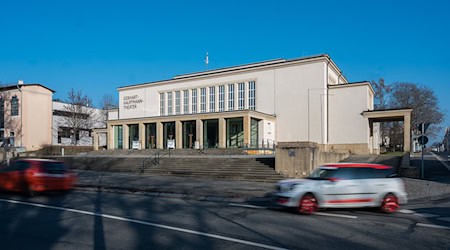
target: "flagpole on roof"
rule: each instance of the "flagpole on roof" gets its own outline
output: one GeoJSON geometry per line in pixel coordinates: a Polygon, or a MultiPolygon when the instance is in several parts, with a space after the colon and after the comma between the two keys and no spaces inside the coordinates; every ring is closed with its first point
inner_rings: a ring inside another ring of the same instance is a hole
{"type": "Polygon", "coordinates": [[[208,52],[206,52],[205,61],[206,69],[208,69],[209,59],[208,52]]]}

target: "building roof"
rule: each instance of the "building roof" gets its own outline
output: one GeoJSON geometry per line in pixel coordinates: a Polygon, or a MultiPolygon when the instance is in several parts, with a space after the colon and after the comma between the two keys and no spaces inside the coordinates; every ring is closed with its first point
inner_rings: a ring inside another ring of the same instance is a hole
{"type": "MultiPolygon", "coordinates": [[[[205,77],[214,75],[219,74],[237,72],[247,70],[269,67],[276,66],[281,66],[284,64],[290,64],[298,62],[304,62],[311,61],[319,59],[325,59],[329,60],[333,67],[339,72],[341,72],[334,62],[333,62],[328,54],[322,54],[310,56],[291,59],[282,59],[282,58],[265,61],[247,64],[216,69],[179,75],[174,76],[172,79],[160,80],[156,81],[130,85],[117,88],[119,90],[132,87],[145,86],[143,85],[166,83],[173,82],[201,77],[205,77]]],[[[341,76],[346,80],[342,73],[341,76]]]]}
{"type": "Polygon", "coordinates": [[[32,84],[19,84],[6,86],[0,87],[0,91],[4,91],[17,89],[19,87],[21,88],[29,86],[38,86],[46,89],[52,92],[53,93],[57,92],[43,85],[34,83],[32,84]]]}

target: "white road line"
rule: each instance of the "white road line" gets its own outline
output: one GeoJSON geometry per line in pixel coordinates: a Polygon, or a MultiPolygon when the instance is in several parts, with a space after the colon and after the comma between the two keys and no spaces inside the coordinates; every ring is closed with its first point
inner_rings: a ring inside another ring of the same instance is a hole
{"type": "Polygon", "coordinates": [[[415,225],[419,226],[432,228],[443,229],[450,230],[450,227],[437,225],[431,224],[418,223],[415,225]]]}
{"type": "Polygon", "coordinates": [[[414,215],[419,216],[425,218],[429,218],[438,217],[439,215],[424,213],[414,213],[414,215]]]}
{"type": "Polygon", "coordinates": [[[450,217],[444,217],[442,218],[437,218],[438,220],[447,221],[445,222],[450,222],[450,217]]]}
{"type": "Polygon", "coordinates": [[[415,211],[406,209],[401,209],[396,212],[407,214],[411,214],[415,213],[415,211]]]}
{"type": "Polygon", "coordinates": [[[267,207],[258,206],[245,204],[234,203],[230,203],[227,205],[238,207],[252,208],[257,209],[267,209],[267,207]]]}
{"type": "Polygon", "coordinates": [[[326,216],[334,217],[347,218],[352,219],[356,219],[359,217],[355,216],[346,215],[338,214],[325,213],[321,212],[317,212],[313,214],[317,215],[326,216]]]}
{"type": "Polygon", "coordinates": [[[443,160],[435,154],[432,152],[431,152],[434,157],[450,171],[450,166],[443,160]]]}
{"type": "Polygon", "coordinates": [[[110,215],[99,213],[67,208],[34,203],[19,201],[14,200],[0,199],[0,202],[3,202],[17,204],[31,206],[50,209],[58,210],[76,213],[94,216],[123,221],[139,224],[155,227],[186,233],[191,234],[198,235],[237,243],[269,249],[280,250],[284,250],[286,249],[274,246],[258,243],[239,239],[208,233],[187,229],[170,226],[154,223],[132,219],[128,219],[128,218],[110,215]]]}

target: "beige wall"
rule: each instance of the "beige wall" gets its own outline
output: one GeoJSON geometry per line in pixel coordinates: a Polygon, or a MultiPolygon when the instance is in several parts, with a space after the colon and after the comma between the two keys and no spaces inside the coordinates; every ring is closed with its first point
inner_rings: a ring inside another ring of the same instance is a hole
{"type": "Polygon", "coordinates": [[[369,128],[368,119],[363,117],[361,113],[373,108],[369,106],[369,92],[370,86],[368,84],[349,84],[344,86],[334,87],[330,88],[329,107],[329,144],[369,144],[369,137],[370,133],[369,128]]]}
{"type": "Polygon", "coordinates": [[[22,105],[23,119],[23,126],[24,146],[29,150],[38,150],[42,145],[51,144],[52,134],[52,93],[50,90],[37,86],[26,86],[22,88],[23,97],[24,101],[22,105]]]}

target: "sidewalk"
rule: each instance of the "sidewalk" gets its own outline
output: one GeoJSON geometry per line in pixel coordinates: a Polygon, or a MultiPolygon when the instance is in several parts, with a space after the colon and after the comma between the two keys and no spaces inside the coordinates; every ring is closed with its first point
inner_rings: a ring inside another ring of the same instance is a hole
{"type": "MultiPolygon", "coordinates": [[[[100,188],[104,190],[111,190],[117,192],[128,192],[141,193],[146,195],[163,197],[186,198],[201,200],[236,202],[263,201],[269,201],[271,193],[275,191],[275,183],[265,183],[231,180],[209,179],[201,179],[166,176],[156,176],[142,175],[130,173],[88,171],[84,170],[74,170],[78,175],[77,189],[85,189],[96,190],[100,188]]],[[[441,196],[450,196],[450,185],[448,184],[424,180],[408,178],[403,178],[409,201],[441,196]]]]}
{"type": "Polygon", "coordinates": [[[112,190],[126,192],[137,192],[153,196],[184,198],[189,198],[201,200],[236,202],[253,201],[260,199],[265,200],[269,199],[270,193],[274,192],[275,183],[265,183],[231,180],[209,179],[200,178],[198,179],[185,177],[159,176],[142,175],[131,173],[107,172],[102,172],[82,170],[74,170],[78,174],[77,189],[96,189],[101,188],[107,190],[112,190]]]}

